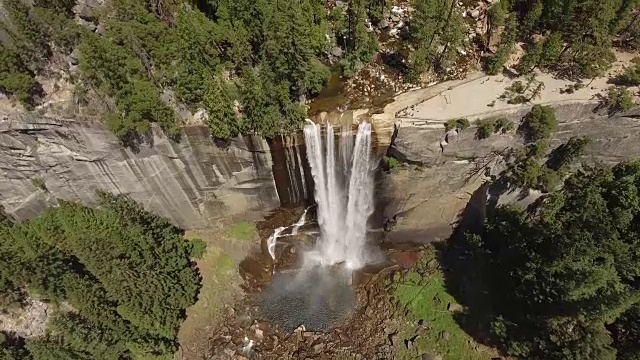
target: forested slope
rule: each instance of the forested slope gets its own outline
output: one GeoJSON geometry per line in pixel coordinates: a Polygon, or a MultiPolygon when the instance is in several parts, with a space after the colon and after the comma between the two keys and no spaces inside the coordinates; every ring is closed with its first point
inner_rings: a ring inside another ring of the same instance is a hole
{"type": "Polygon", "coordinates": [[[171,359],[176,349],[175,337],[186,308],[195,302],[200,280],[189,259],[193,246],[182,238],[182,232],[165,219],[146,212],[139,205],[125,197],[101,193],[100,209],[92,209],[73,203],[66,203],[26,223],[14,224],[5,219],[0,226],[0,299],[3,309],[8,310],[19,306],[29,296],[47,300],[58,306],[47,328],[46,337],[25,340],[13,337],[5,337],[0,349],[3,359],[152,359],[156,358],[171,359]]]}
{"type": "Polygon", "coordinates": [[[637,160],[619,164],[611,169],[602,165],[584,168],[566,179],[562,187],[551,190],[549,195],[526,210],[513,205],[502,206],[489,213],[481,232],[466,235],[466,246],[469,256],[464,262],[473,264],[478,283],[486,285],[485,292],[485,305],[476,316],[489,321],[484,327],[490,330],[496,344],[515,358],[533,359],[638,359],[640,355],[640,333],[637,325],[640,320],[640,164],[637,160]]]}
{"type": "Polygon", "coordinates": [[[150,122],[157,122],[169,134],[177,136],[178,127],[173,110],[160,98],[164,90],[173,90],[178,101],[192,108],[202,106],[207,110],[212,133],[215,137],[226,138],[241,133],[254,132],[268,137],[298,129],[306,114],[301,100],[319,93],[329,76],[326,56],[338,37],[347,52],[343,65],[351,69],[360,62],[369,62],[376,47],[376,39],[364,29],[365,6],[375,6],[364,1],[356,2],[349,8],[327,13],[322,1],[308,0],[282,1],[225,1],[193,2],[177,0],[150,1],[115,0],[83,17],[94,28],[95,33],[73,21],[75,0],[36,0],[33,7],[27,7],[19,1],[9,1],[3,6],[9,20],[2,23],[2,30],[8,34],[8,41],[3,42],[0,63],[0,90],[14,96],[29,108],[35,106],[42,91],[34,76],[45,71],[54,53],[68,54],[78,46],[80,74],[77,80],[77,92],[81,95],[91,88],[107,96],[111,111],[103,117],[109,127],[125,142],[148,130],[150,122]]]}
{"type": "Polygon", "coordinates": [[[640,34],[639,0],[513,0],[491,1],[470,12],[469,3],[450,0],[413,0],[403,11],[409,15],[390,27],[389,20],[396,2],[384,0],[321,1],[317,0],[268,1],[231,0],[113,0],[95,8],[78,7],[75,0],[35,0],[32,7],[20,1],[7,1],[2,4],[0,31],[0,90],[33,109],[45,94],[35,75],[46,77],[51,65],[64,56],[77,57],[78,67],[68,69],[75,85],[76,101],[81,105],[95,91],[109,111],[99,115],[124,143],[135,140],[149,130],[150,122],[156,122],[169,134],[177,138],[179,125],[174,106],[177,101],[190,109],[205,108],[213,137],[224,139],[242,133],[255,133],[270,137],[298,129],[306,115],[305,100],[317,95],[327,82],[332,64],[337,64],[343,76],[354,76],[377,56],[382,41],[386,44],[381,58],[390,71],[397,71],[406,82],[421,83],[425,72],[443,80],[462,57],[481,57],[487,74],[501,73],[519,41],[524,44],[525,54],[516,68],[521,74],[540,69],[573,79],[590,78],[604,74],[614,60],[613,47],[638,50],[640,34]],[[487,23],[474,31],[477,22],[483,23],[487,23]]]}

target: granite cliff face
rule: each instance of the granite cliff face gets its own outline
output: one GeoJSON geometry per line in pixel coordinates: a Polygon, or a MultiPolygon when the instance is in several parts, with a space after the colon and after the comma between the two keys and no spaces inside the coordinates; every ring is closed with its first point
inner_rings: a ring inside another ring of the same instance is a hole
{"type": "MultiPolygon", "coordinates": [[[[496,134],[484,140],[475,139],[475,126],[457,133],[455,130],[444,132],[444,121],[398,117],[396,121],[396,135],[390,150],[396,157],[407,162],[427,166],[438,166],[450,161],[473,160],[482,158],[495,152],[501,152],[507,148],[521,146],[523,139],[513,134],[496,134]]],[[[593,101],[551,104],[555,111],[559,123],[557,132],[553,134],[550,143],[551,150],[574,136],[588,136],[592,141],[586,149],[587,157],[609,163],[615,163],[632,158],[640,157],[640,109],[610,117],[596,110],[599,104],[593,101]]],[[[531,106],[526,106],[515,110],[488,113],[477,118],[488,118],[498,116],[504,116],[510,119],[517,127],[524,115],[530,110],[531,106]]]]}
{"type": "MultiPolygon", "coordinates": [[[[30,113],[0,111],[0,204],[18,220],[31,218],[61,200],[79,201],[89,205],[95,204],[98,189],[129,195],[150,210],[167,217],[185,229],[207,227],[212,221],[236,217],[249,218],[280,206],[299,205],[313,200],[313,182],[306,158],[305,147],[300,134],[268,141],[256,136],[237,137],[225,148],[218,147],[211,138],[207,126],[195,125],[184,126],[180,142],[171,141],[156,127],[147,142],[134,151],[125,147],[99,122],[62,120],[30,113]]],[[[377,114],[362,109],[338,114],[321,114],[313,120],[320,123],[353,124],[365,119],[373,122],[376,152],[381,156],[387,151],[407,163],[426,166],[419,175],[408,175],[377,195],[385,203],[392,204],[383,211],[387,217],[438,202],[445,206],[455,198],[461,205],[433,215],[422,213],[411,228],[425,228],[425,218],[438,223],[426,228],[445,228],[468,199],[464,194],[472,193],[482,182],[477,170],[496,159],[495,155],[510,147],[521,145],[521,139],[513,134],[496,134],[485,140],[476,140],[474,126],[459,133],[444,131],[444,119],[424,119],[406,114],[423,106],[424,101],[465,82],[457,81],[400,95],[377,114]],[[475,174],[479,182],[469,183],[469,174],[475,174]]],[[[587,135],[593,140],[586,150],[591,159],[612,163],[640,156],[640,109],[610,118],[593,111],[597,104],[594,100],[553,103],[560,124],[550,143],[551,149],[575,135],[587,135]]],[[[530,107],[488,112],[469,120],[505,115],[517,124],[530,107]]]]}
{"type": "MultiPolygon", "coordinates": [[[[395,119],[395,134],[389,152],[396,157],[416,166],[407,166],[385,178],[379,193],[382,201],[388,204],[384,210],[384,218],[398,217],[396,229],[384,240],[390,242],[403,242],[407,241],[428,242],[438,239],[446,239],[451,233],[464,209],[480,214],[484,211],[487,193],[482,187],[487,181],[486,173],[498,174],[506,166],[501,155],[507,148],[522,146],[522,139],[514,134],[495,134],[484,140],[475,139],[476,130],[474,126],[458,133],[454,130],[445,133],[443,120],[409,118],[400,114],[395,119]]],[[[610,117],[595,111],[599,103],[592,101],[553,104],[559,124],[557,132],[552,135],[550,149],[557,147],[573,136],[588,136],[592,140],[585,150],[585,160],[591,162],[596,161],[611,165],[626,160],[640,158],[640,108],[610,117]]],[[[527,106],[513,110],[487,113],[472,119],[506,116],[517,125],[531,107],[527,106]]],[[[499,203],[519,201],[523,204],[534,200],[541,194],[531,190],[524,199],[519,188],[500,195],[499,203]]]]}
{"type": "Polygon", "coordinates": [[[136,151],[123,147],[111,132],[100,123],[53,119],[30,113],[0,113],[0,203],[7,213],[20,220],[32,217],[61,200],[77,201],[90,205],[95,204],[97,189],[127,194],[150,210],[171,219],[180,226],[186,228],[205,228],[211,221],[241,215],[245,218],[253,213],[305,202],[308,190],[304,169],[304,148],[295,136],[267,141],[262,138],[250,136],[233,139],[226,149],[216,146],[206,126],[196,125],[184,127],[180,141],[175,143],[155,127],[147,144],[142,144],[136,151]]]}

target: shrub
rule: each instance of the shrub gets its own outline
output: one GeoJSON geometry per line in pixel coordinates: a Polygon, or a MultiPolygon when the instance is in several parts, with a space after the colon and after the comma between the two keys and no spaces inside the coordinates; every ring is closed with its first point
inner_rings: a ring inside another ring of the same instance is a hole
{"type": "Polygon", "coordinates": [[[457,128],[461,130],[463,130],[469,128],[471,125],[468,119],[464,118],[460,118],[455,120],[457,128]]]}
{"type": "Polygon", "coordinates": [[[636,64],[626,68],[624,74],[620,75],[618,79],[621,84],[629,86],[636,86],[640,85],[640,64],[636,64]]]}
{"type": "Polygon", "coordinates": [[[624,112],[629,110],[635,105],[632,94],[627,88],[611,86],[608,90],[607,95],[605,102],[608,109],[609,114],[612,115],[619,112],[624,112]]]}
{"type": "Polygon", "coordinates": [[[543,139],[548,139],[552,133],[556,130],[558,122],[556,118],[554,109],[549,106],[534,105],[529,113],[525,116],[522,130],[523,134],[528,141],[533,142],[543,139]]]}
{"type": "Polygon", "coordinates": [[[34,97],[42,92],[41,86],[35,79],[34,75],[19,57],[17,53],[0,45],[0,92],[12,95],[28,109],[34,108],[35,102],[34,97]]]}
{"type": "Polygon", "coordinates": [[[354,56],[350,55],[350,56],[343,58],[339,63],[342,73],[342,75],[348,78],[352,77],[362,68],[363,64],[354,56]]]}
{"type": "Polygon", "coordinates": [[[511,53],[504,51],[506,52],[499,52],[497,53],[487,61],[486,68],[486,73],[489,75],[496,75],[501,73],[511,53]]]}
{"type": "Polygon", "coordinates": [[[331,74],[330,69],[325,65],[317,59],[313,59],[310,64],[310,68],[309,75],[307,79],[306,87],[311,95],[315,95],[319,94],[329,79],[331,74]]]}
{"type": "Polygon", "coordinates": [[[398,160],[393,157],[388,156],[384,156],[383,159],[383,169],[386,171],[393,171],[400,167],[402,165],[401,164],[398,160]]]}
{"type": "Polygon", "coordinates": [[[32,185],[38,189],[43,191],[47,191],[47,188],[45,183],[43,179],[39,177],[37,177],[32,179],[32,185]]]}
{"type": "Polygon", "coordinates": [[[477,139],[481,139],[480,140],[488,138],[496,132],[496,128],[495,123],[493,119],[487,119],[479,121],[478,122],[478,123],[476,135],[477,139]]]}
{"type": "Polygon", "coordinates": [[[519,81],[515,81],[506,89],[514,93],[518,94],[522,94],[524,93],[526,89],[524,84],[521,81],[517,80],[519,81]]]}
{"type": "Polygon", "coordinates": [[[495,127],[496,131],[502,131],[502,133],[506,133],[513,130],[515,126],[513,122],[507,118],[505,117],[500,117],[495,120],[495,127]]]}
{"type": "Polygon", "coordinates": [[[206,244],[202,239],[196,238],[197,239],[192,239],[189,243],[189,254],[191,258],[200,259],[204,254],[206,250],[206,244]]]}
{"type": "Polygon", "coordinates": [[[456,119],[453,119],[446,121],[445,126],[445,131],[449,131],[453,129],[462,130],[469,128],[471,125],[468,119],[464,118],[460,118],[456,119]]]}
{"type": "Polygon", "coordinates": [[[519,94],[517,95],[512,97],[506,102],[509,104],[523,104],[528,102],[528,101],[527,97],[521,94],[519,94]]]}

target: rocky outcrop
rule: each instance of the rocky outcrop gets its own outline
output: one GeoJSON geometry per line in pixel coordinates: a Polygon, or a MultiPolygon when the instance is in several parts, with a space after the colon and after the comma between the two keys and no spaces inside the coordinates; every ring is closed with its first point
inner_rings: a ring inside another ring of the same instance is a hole
{"type": "Polygon", "coordinates": [[[307,198],[304,172],[300,173],[304,156],[304,147],[294,138],[277,139],[270,144],[262,138],[251,136],[235,138],[226,148],[217,147],[205,125],[184,126],[179,143],[171,140],[155,127],[146,143],[140,145],[136,151],[123,147],[113,134],[100,123],[53,119],[25,113],[0,113],[0,203],[8,214],[20,221],[32,217],[61,200],[78,201],[88,205],[95,205],[97,189],[127,194],[150,210],[171,219],[180,226],[186,228],[206,227],[211,221],[240,215],[244,217],[280,206],[303,202],[307,198]],[[275,161],[269,146],[279,149],[275,161]],[[274,181],[274,172],[284,174],[275,176],[279,181],[274,181]]]}
{"type": "MultiPolygon", "coordinates": [[[[440,165],[454,160],[474,160],[522,144],[522,139],[514,134],[496,134],[484,140],[475,139],[475,126],[458,132],[454,131],[445,132],[442,120],[433,120],[403,118],[396,121],[396,136],[390,150],[394,156],[409,163],[430,166],[440,165]]],[[[556,116],[559,122],[558,130],[552,137],[549,148],[554,148],[567,140],[572,136],[588,136],[593,140],[586,150],[587,156],[608,163],[616,163],[629,158],[640,157],[640,119],[638,119],[640,109],[624,114],[620,114],[610,117],[594,111],[598,105],[597,101],[550,104],[556,109],[556,116]]],[[[518,109],[488,113],[483,118],[504,116],[514,121],[516,128],[524,115],[529,111],[531,107],[522,107],[518,109]]]]}

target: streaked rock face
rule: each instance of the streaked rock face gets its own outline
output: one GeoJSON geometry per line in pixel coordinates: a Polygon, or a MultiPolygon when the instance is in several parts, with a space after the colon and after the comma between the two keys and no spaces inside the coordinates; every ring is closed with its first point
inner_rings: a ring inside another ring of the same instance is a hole
{"type": "Polygon", "coordinates": [[[241,214],[244,218],[254,212],[259,212],[285,205],[304,202],[306,198],[303,167],[292,159],[304,155],[304,147],[293,138],[275,139],[270,146],[280,149],[275,165],[268,143],[263,138],[251,136],[233,139],[226,149],[219,148],[210,136],[208,128],[201,125],[184,127],[179,143],[170,140],[159,130],[154,128],[149,144],[144,144],[136,151],[123,147],[111,132],[99,123],[55,119],[37,116],[36,113],[0,113],[0,202],[8,213],[21,220],[35,216],[49,206],[55,206],[58,200],[78,201],[90,205],[95,204],[97,189],[127,194],[150,210],[167,217],[183,228],[198,228],[207,226],[210,221],[241,214]],[[32,179],[43,179],[46,190],[37,187],[32,179]],[[274,179],[274,171],[285,174],[275,177],[281,180],[277,187],[274,179]]]}
{"type": "MultiPolygon", "coordinates": [[[[522,138],[513,134],[495,134],[484,140],[475,139],[476,128],[474,123],[477,119],[504,116],[513,121],[516,128],[525,114],[529,111],[531,107],[524,107],[516,110],[496,112],[469,118],[473,126],[456,134],[455,130],[445,133],[443,120],[416,119],[401,117],[396,118],[396,135],[390,150],[392,154],[402,160],[411,163],[428,166],[439,166],[451,161],[471,161],[483,158],[495,152],[501,152],[510,147],[522,146],[522,138]]],[[[567,141],[571,136],[588,136],[592,141],[585,150],[587,156],[586,160],[596,160],[611,164],[626,160],[640,157],[640,108],[625,114],[619,114],[611,117],[593,112],[599,103],[591,102],[583,102],[552,104],[559,124],[556,132],[552,136],[549,148],[552,149],[567,141]]]]}

